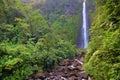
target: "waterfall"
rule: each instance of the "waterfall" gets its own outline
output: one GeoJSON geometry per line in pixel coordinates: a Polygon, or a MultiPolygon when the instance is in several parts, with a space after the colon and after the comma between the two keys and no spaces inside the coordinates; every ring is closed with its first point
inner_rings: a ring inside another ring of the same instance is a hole
{"type": "Polygon", "coordinates": [[[87,26],[87,22],[86,11],[86,0],[84,0],[83,3],[83,13],[82,11],[83,19],[83,23],[82,28],[83,26],[83,30],[84,36],[83,34],[84,43],[84,47],[82,48],[87,48],[88,38],[87,26]]]}
{"type": "Polygon", "coordinates": [[[80,27],[78,40],[77,43],[77,48],[83,48],[83,49],[87,48],[88,40],[88,25],[87,18],[86,5],[86,0],[83,0],[83,4],[82,15],[82,27],[80,27]]]}

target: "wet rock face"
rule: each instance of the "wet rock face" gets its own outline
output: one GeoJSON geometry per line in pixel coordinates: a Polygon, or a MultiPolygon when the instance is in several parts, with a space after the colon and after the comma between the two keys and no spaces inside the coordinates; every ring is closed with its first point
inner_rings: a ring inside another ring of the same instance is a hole
{"type": "Polygon", "coordinates": [[[83,59],[85,54],[83,52],[80,56],[80,54],[75,57],[76,58],[70,59],[66,59],[58,64],[60,65],[58,66],[50,72],[45,72],[43,75],[43,73],[39,71],[31,77],[30,77],[25,80],[88,80],[88,76],[83,69],[83,62],[84,64],[83,59]]]}

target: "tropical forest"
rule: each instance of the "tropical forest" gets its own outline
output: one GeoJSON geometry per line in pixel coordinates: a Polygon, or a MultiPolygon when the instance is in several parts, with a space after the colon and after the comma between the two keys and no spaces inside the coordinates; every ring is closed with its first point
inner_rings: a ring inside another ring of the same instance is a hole
{"type": "Polygon", "coordinates": [[[0,0],[0,80],[120,80],[120,0],[0,0]]]}

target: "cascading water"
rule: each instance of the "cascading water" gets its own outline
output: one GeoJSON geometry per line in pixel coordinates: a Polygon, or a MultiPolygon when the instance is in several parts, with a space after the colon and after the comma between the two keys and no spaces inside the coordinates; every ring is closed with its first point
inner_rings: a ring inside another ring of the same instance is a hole
{"type": "Polygon", "coordinates": [[[83,1],[83,5],[82,16],[83,16],[82,21],[82,28],[81,26],[80,31],[77,43],[77,48],[84,48],[82,49],[87,48],[88,40],[88,27],[87,18],[86,5],[86,0],[83,1]]]}
{"type": "Polygon", "coordinates": [[[83,5],[83,23],[82,28],[83,26],[84,33],[83,38],[84,36],[84,48],[87,48],[88,39],[87,28],[87,22],[86,18],[87,20],[86,13],[86,0],[84,0],[83,5]]]}

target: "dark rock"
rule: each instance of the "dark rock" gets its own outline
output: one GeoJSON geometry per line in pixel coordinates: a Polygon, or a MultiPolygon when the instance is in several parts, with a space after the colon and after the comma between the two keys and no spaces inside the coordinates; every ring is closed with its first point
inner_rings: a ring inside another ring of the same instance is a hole
{"type": "Polygon", "coordinates": [[[79,55],[72,59],[65,59],[65,60],[60,62],[59,65],[60,66],[58,66],[54,69],[49,72],[46,71],[44,74],[40,71],[36,71],[36,73],[32,74],[31,77],[26,78],[26,80],[89,80],[87,79],[88,77],[88,76],[83,69],[83,66],[84,54],[80,55],[79,53],[79,55]]]}
{"type": "Polygon", "coordinates": [[[88,77],[88,75],[84,72],[86,71],[83,71],[78,74],[80,74],[82,78],[87,79],[88,77]]]}

